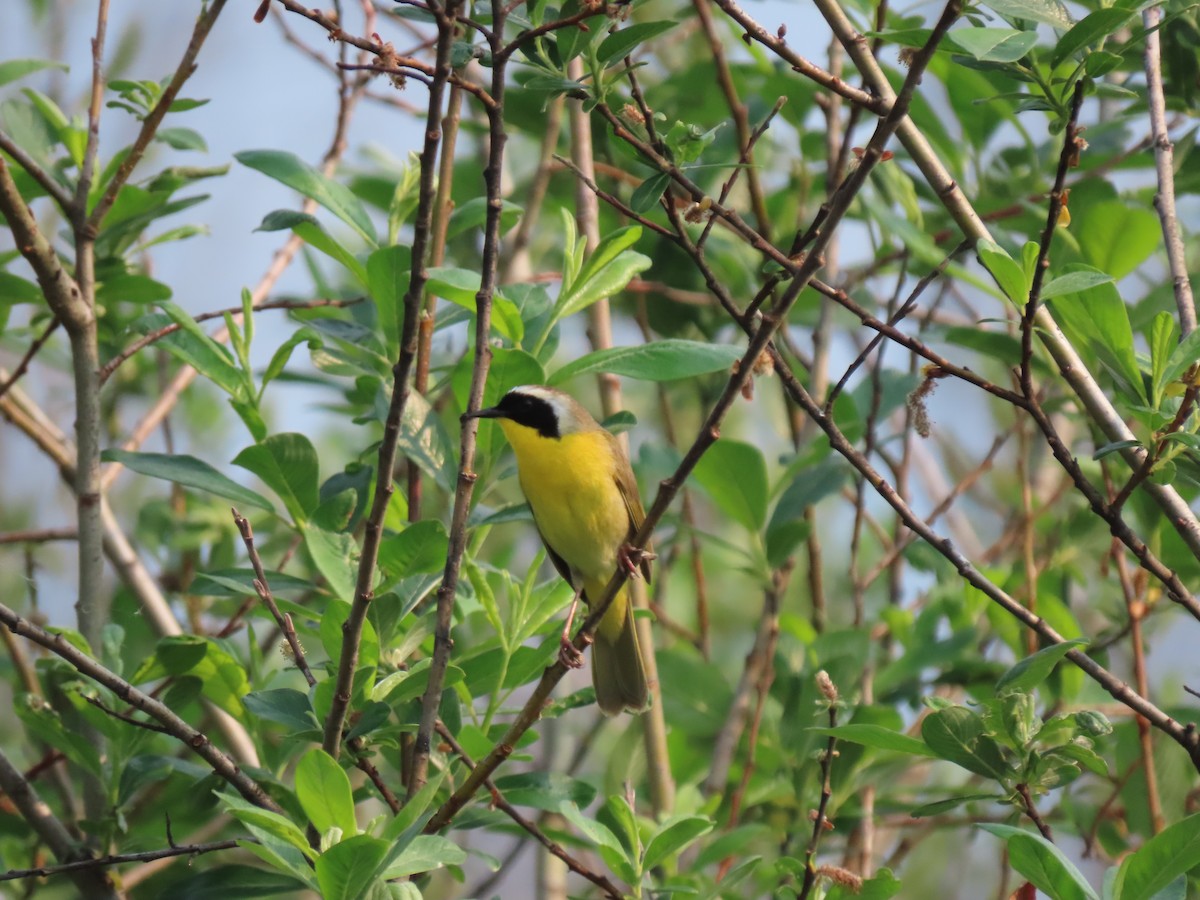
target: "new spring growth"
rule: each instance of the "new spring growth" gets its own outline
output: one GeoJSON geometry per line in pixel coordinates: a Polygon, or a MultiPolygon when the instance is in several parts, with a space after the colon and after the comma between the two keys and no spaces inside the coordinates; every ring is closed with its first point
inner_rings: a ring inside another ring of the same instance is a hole
{"type": "Polygon", "coordinates": [[[820,670],[816,675],[816,681],[818,688],[823,696],[831,703],[836,703],[839,699],[839,691],[826,671],[820,670]]]}

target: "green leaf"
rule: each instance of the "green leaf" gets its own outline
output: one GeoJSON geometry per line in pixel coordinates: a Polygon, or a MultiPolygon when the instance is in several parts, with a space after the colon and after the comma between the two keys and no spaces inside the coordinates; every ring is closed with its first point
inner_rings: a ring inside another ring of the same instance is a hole
{"type": "Polygon", "coordinates": [[[367,271],[357,257],[326,231],[316,218],[303,212],[286,210],[277,210],[267,214],[256,231],[268,232],[288,229],[314,248],[338,262],[354,275],[360,284],[369,289],[369,280],[367,271]]]}
{"type": "Polygon", "coordinates": [[[329,584],[330,589],[337,597],[349,600],[355,595],[356,567],[353,559],[358,546],[351,535],[326,531],[316,528],[306,528],[304,532],[304,543],[318,570],[329,584]]]}
{"type": "Polygon", "coordinates": [[[1162,384],[1166,386],[1180,379],[1189,368],[1200,361],[1200,328],[1185,337],[1172,352],[1166,363],[1165,369],[1162,374],[1162,384]]]}
{"type": "MultiPolygon", "coordinates": [[[[487,197],[475,197],[456,207],[450,217],[446,235],[447,239],[451,239],[471,229],[484,227],[486,223],[487,207],[487,197]]],[[[516,225],[524,211],[520,206],[505,199],[502,203],[500,223],[501,231],[505,232],[516,225]]]]}
{"type": "Polygon", "coordinates": [[[1097,449],[1093,454],[1093,459],[1098,460],[1114,452],[1140,446],[1141,442],[1135,439],[1128,439],[1109,443],[1097,449]]]}
{"type": "Polygon", "coordinates": [[[157,304],[174,323],[180,326],[180,331],[165,336],[159,343],[232,396],[241,399],[246,386],[244,374],[234,365],[229,351],[210,337],[191,316],[173,303],[162,301],[157,304]]]}
{"type": "Polygon", "coordinates": [[[358,900],[376,879],[376,870],[390,849],[387,842],[370,835],[363,834],[354,836],[332,846],[318,857],[315,863],[315,870],[321,893],[322,900],[358,900]]]}
{"type": "Polygon", "coordinates": [[[761,451],[755,445],[721,438],[700,457],[693,475],[714,500],[721,511],[752,531],[760,531],[765,523],[768,493],[768,484],[766,464],[761,451]]]}
{"type": "Polygon", "coordinates": [[[0,304],[41,303],[43,296],[40,288],[37,284],[5,271],[0,270],[0,304]]]}
{"type": "Polygon", "coordinates": [[[1086,646],[1088,642],[1079,638],[1049,646],[1019,661],[999,678],[996,684],[996,694],[1030,691],[1047,679],[1055,666],[1073,649],[1086,646]]]}
{"type": "Polygon", "coordinates": [[[526,806],[557,813],[563,802],[570,802],[585,808],[595,799],[596,791],[590,784],[561,773],[535,771],[501,776],[495,780],[496,787],[509,803],[518,806],[526,806]]]}
{"type": "Polygon", "coordinates": [[[69,66],[65,63],[59,61],[26,58],[7,60],[0,63],[0,86],[13,82],[36,72],[51,68],[58,69],[64,71],[69,71],[69,66]]]}
{"type": "Polygon", "coordinates": [[[319,465],[316,450],[304,434],[284,433],[270,436],[264,441],[246,448],[234,458],[233,463],[254,473],[278,495],[297,524],[305,523],[319,505],[319,465]]]}
{"type": "Polygon", "coordinates": [[[1039,835],[1011,826],[996,824],[984,824],[977,826],[1007,841],[1010,865],[1036,887],[1054,900],[1099,900],[1097,895],[1074,865],[1055,845],[1039,835]]]}
{"type": "Polygon", "coordinates": [[[713,821],[706,816],[690,815],[679,815],[667,819],[649,840],[644,851],[642,867],[645,872],[656,867],[669,857],[678,852],[712,829],[713,821]]]}
{"type": "Polygon", "coordinates": [[[102,305],[109,305],[115,302],[126,302],[142,304],[158,303],[170,299],[172,292],[170,287],[147,276],[134,274],[124,274],[106,279],[97,286],[97,300],[102,305]]]}
{"type": "Polygon", "coordinates": [[[989,0],[984,5],[1002,15],[1014,18],[1034,20],[1061,29],[1069,28],[1072,23],[1071,17],[1061,0],[989,0]]]}
{"type": "Polygon", "coordinates": [[[304,856],[311,857],[313,853],[301,828],[284,815],[255,806],[248,801],[234,794],[218,794],[218,800],[231,815],[248,826],[258,836],[265,834],[275,838],[298,851],[304,856]]]}
{"type": "Polygon", "coordinates": [[[1127,307],[1113,282],[1104,284],[1055,298],[1053,308],[1062,326],[1073,341],[1083,341],[1089,344],[1100,360],[1121,385],[1130,402],[1145,404],[1148,400],[1138,361],[1127,307]]]}
{"type": "Polygon", "coordinates": [[[1067,31],[1059,41],[1052,56],[1051,65],[1055,67],[1072,55],[1120,29],[1133,16],[1130,10],[1115,6],[1097,10],[1089,14],[1067,31]]]}
{"type": "Polygon", "coordinates": [[[1023,268],[1000,246],[991,241],[981,239],[976,245],[976,252],[981,262],[993,277],[1001,290],[1019,309],[1023,309],[1028,299],[1029,285],[1023,268]]]}
{"type": "Polygon", "coordinates": [[[607,67],[614,62],[623,58],[639,45],[675,27],[676,21],[660,21],[636,23],[611,34],[602,41],[597,51],[597,59],[601,67],[607,67]]]}
{"type": "Polygon", "coordinates": [[[1114,280],[1111,275],[1089,267],[1082,267],[1070,273],[1058,277],[1043,286],[1041,293],[1041,300],[1047,300],[1060,296],[1080,292],[1114,280]]]}
{"type": "Polygon", "coordinates": [[[1172,314],[1163,311],[1158,313],[1152,322],[1150,339],[1151,373],[1151,405],[1156,409],[1161,405],[1166,382],[1165,375],[1169,360],[1176,346],[1179,332],[1172,314]]]}
{"type": "Polygon", "coordinates": [[[668,173],[659,172],[646,178],[634,191],[630,199],[630,208],[636,213],[644,213],[655,207],[662,196],[670,185],[671,177],[668,173]]]}
{"type": "Polygon", "coordinates": [[[397,448],[406,457],[417,465],[445,491],[453,494],[453,486],[457,478],[457,466],[451,451],[449,439],[440,418],[424,397],[414,391],[409,395],[402,418],[397,448]]]}
{"type": "Polygon", "coordinates": [[[360,200],[345,186],[327,177],[294,154],[285,151],[265,150],[250,150],[235,154],[235,158],[244,165],[261,172],[310,198],[348,224],[371,246],[376,245],[377,239],[372,222],[360,200]]]}
{"type": "Polygon", "coordinates": [[[446,866],[456,866],[466,862],[467,853],[451,841],[439,835],[417,835],[408,845],[396,860],[388,866],[383,874],[383,878],[392,879],[432,870],[446,866]]]}
{"type": "Polygon", "coordinates": [[[162,479],[229,499],[240,505],[252,507],[274,512],[274,507],[269,500],[254,491],[237,484],[206,463],[192,456],[134,452],[117,449],[104,450],[101,456],[103,461],[119,463],[140,474],[162,479]]]}
{"type": "MultiPolygon", "coordinates": [[[[427,272],[428,278],[427,289],[430,293],[450,301],[474,313],[477,309],[477,296],[481,289],[481,278],[479,273],[464,269],[444,266],[428,268],[427,272]]],[[[524,333],[524,324],[517,305],[497,291],[492,298],[492,326],[501,334],[516,343],[520,342],[524,333]]]]}
{"type": "Polygon", "coordinates": [[[258,718],[284,725],[292,732],[318,731],[321,727],[312,709],[311,703],[307,695],[295,689],[283,688],[250,692],[242,699],[247,711],[258,718]]]}
{"type": "Polygon", "coordinates": [[[297,797],[309,820],[319,834],[323,835],[332,827],[338,827],[346,838],[357,833],[355,806],[349,779],[342,767],[327,753],[321,748],[313,748],[300,758],[295,770],[295,786],[297,797]]]}
{"type": "Polygon", "coordinates": [[[905,734],[875,724],[848,724],[834,727],[814,727],[806,730],[812,733],[837,737],[838,739],[878,749],[931,758],[942,758],[922,741],[905,734]]]}
{"type": "Polygon", "coordinates": [[[576,376],[598,372],[606,372],[646,381],[666,381],[689,378],[718,371],[727,371],[742,355],[736,347],[678,339],[666,339],[651,343],[606,349],[586,354],[558,369],[548,380],[551,385],[561,384],[576,376]]]}
{"type": "Polygon", "coordinates": [[[976,27],[957,30],[950,33],[948,39],[976,59],[997,62],[1015,62],[1023,58],[1037,42],[1037,32],[1006,28],[976,27]]]}
{"type": "Polygon", "coordinates": [[[152,656],[144,660],[130,681],[135,684],[167,677],[191,675],[200,680],[203,695],[236,718],[242,718],[246,712],[241,700],[249,691],[246,669],[215,640],[192,635],[180,635],[160,639],[152,656]]]}
{"type": "Polygon", "coordinates": [[[404,312],[403,301],[409,287],[411,271],[411,248],[404,246],[390,246],[374,251],[367,260],[366,271],[370,294],[376,306],[379,324],[384,336],[388,359],[395,360],[399,358],[400,338],[404,312]]]}
{"type": "Polygon", "coordinates": [[[1114,199],[1091,205],[1080,215],[1074,218],[1071,228],[1087,261],[1099,269],[1119,280],[1130,274],[1157,249],[1162,239],[1161,227],[1156,214],[1149,209],[1127,205],[1124,201],[1114,199]]]}
{"type": "Polygon", "coordinates": [[[933,713],[926,717],[922,724],[922,736],[927,746],[942,759],[953,762],[969,771],[1002,782],[1011,772],[994,740],[984,732],[983,720],[969,709],[959,706],[952,706],[933,713]]]}
{"type": "Polygon", "coordinates": [[[1002,795],[994,794],[974,794],[948,798],[919,806],[910,811],[910,817],[915,818],[922,818],[940,815],[967,803],[984,801],[995,802],[1001,802],[1006,798],[1002,795]]]}
{"type": "MultiPolygon", "coordinates": [[[[603,275],[606,269],[613,265],[640,239],[642,232],[641,226],[634,225],[621,228],[606,236],[591,254],[585,259],[576,276],[568,281],[565,276],[562,292],[556,306],[556,317],[561,318],[586,307],[589,303],[580,304],[573,296],[586,289],[589,281],[603,275]]],[[[627,277],[624,283],[603,296],[610,296],[629,282],[627,277]]],[[[598,295],[590,303],[602,298],[598,295]]],[[[607,276],[606,281],[612,280],[607,276]]]]}
{"type": "Polygon", "coordinates": [[[154,134],[154,139],[166,144],[176,150],[207,152],[208,146],[202,135],[193,129],[184,127],[170,127],[168,128],[161,128],[154,134]]]}
{"type": "Polygon", "coordinates": [[[1171,825],[1152,838],[1122,862],[1117,876],[1120,900],[1149,900],[1165,889],[1177,878],[1195,869],[1200,863],[1200,815],[1193,815],[1171,825]]]}
{"type": "Polygon", "coordinates": [[[384,583],[389,585],[411,575],[436,572],[444,568],[448,547],[448,536],[444,525],[438,520],[424,520],[411,524],[398,534],[386,537],[381,543],[379,553],[379,566],[384,575],[384,583]]]}
{"type": "Polygon", "coordinates": [[[285,872],[273,871],[254,866],[227,863],[215,868],[193,872],[172,883],[170,888],[172,900],[227,900],[232,897],[248,898],[287,896],[295,896],[306,887],[306,883],[295,878],[285,872]]]}

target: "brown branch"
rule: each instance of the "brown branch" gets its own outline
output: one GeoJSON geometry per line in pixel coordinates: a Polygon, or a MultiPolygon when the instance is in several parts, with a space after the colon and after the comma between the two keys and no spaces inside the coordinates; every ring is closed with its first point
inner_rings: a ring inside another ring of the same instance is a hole
{"type": "Polygon", "coordinates": [[[185,845],[174,845],[168,848],[80,860],[55,866],[49,866],[0,872],[0,881],[6,881],[30,878],[44,878],[60,874],[70,874],[89,870],[100,869],[131,862],[147,862],[160,859],[183,856],[195,856],[223,850],[235,849],[242,843],[257,843],[252,837],[242,839],[185,845]]]}
{"type": "MultiPolygon", "coordinates": [[[[99,377],[102,385],[108,380],[116,369],[139,351],[165,337],[180,330],[182,326],[177,323],[171,323],[137,339],[107,362],[100,370],[99,377]]],[[[347,300],[323,298],[309,301],[272,301],[253,306],[254,312],[278,309],[306,309],[332,307],[343,308],[361,303],[366,298],[358,298],[347,300]]],[[[217,318],[222,318],[227,314],[240,314],[243,310],[243,305],[197,314],[193,321],[202,322],[217,318]]]]}
{"type": "MultiPolygon", "coordinates": [[[[805,870],[803,882],[798,897],[803,900],[809,897],[815,885],[817,874],[815,859],[825,829],[833,827],[827,818],[828,803],[831,797],[831,775],[837,739],[830,735],[820,761],[821,775],[821,791],[819,803],[814,815],[812,832],[805,854],[805,870]]],[[[828,706],[829,728],[837,727],[838,691],[825,671],[817,672],[816,680],[828,706]]]]}
{"type": "Polygon", "coordinates": [[[4,533],[0,533],[0,545],[30,543],[44,543],[56,541],[75,541],[78,536],[78,529],[74,527],[31,529],[4,533]]]}
{"type": "Polygon", "coordinates": [[[1022,783],[1015,786],[1022,801],[1023,810],[1038,829],[1042,836],[1048,841],[1053,842],[1053,836],[1051,830],[1037,809],[1027,785],[1022,783]]]}
{"type": "Polygon", "coordinates": [[[25,374],[34,357],[62,322],[57,316],[53,316],[50,322],[41,334],[35,339],[7,379],[0,381],[0,398],[25,374]]]}
{"type": "Polygon", "coordinates": [[[78,649],[61,634],[53,634],[30,622],[0,603],[0,623],[14,633],[22,636],[58,655],[82,674],[106,687],[127,703],[150,716],[165,727],[170,734],[206,761],[215,773],[232,785],[244,798],[260,807],[277,812],[283,812],[254,780],[241,771],[236,762],[214,746],[205,734],[192,727],[167,706],[132,685],[78,649]]]}
{"type": "MultiPolygon", "coordinates": [[[[526,817],[509,802],[491,780],[487,779],[484,784],[491,796],[491,804],[507,815],[520,827],[535,839],[552,854],[566,864],[569,869],[585,878],[597,886],[612,900],[620,900],[626,895],[605,876],[594,871],[568,852],[557,842],[550,839],[536,823],[526,817]]],[[[444,724],[439,720],[436,724],[437,733],[468,768],[474,768],[475,764],[444,724]]]]}
{"type": "MultiPolygon", "coordinates": [[[[431,747],[431,738],[441,703],[445,676],[453,646],[451,630],[461,564],[467,541],[467,523],[476,475],[474,469],[478,420],[469,418],[463,421],[460,438],[460,459],[449,532],[447,556],[441,583],[437,591],[433,653],[428,682],[422,700],[422,712],[413,747],[409,792],[410,797],[426,783],[431,747]]],[[[507,60],[499,55],[499,42],[505,23],[504,11],[493,9],[495,33],[491,40],[493,59],[491,90],[496,105],[485,107],[488,123],[487,161],[484,170],[487,207],[481,264],[481,286],[475,297],[475,327],[472,372],[467,404],[468,414],[481,408],[491,357],[490,345],[492,304],[498,280],[504,165],[507,136],[503,115],[506,84],[507,60]]],[[[451,5],[449,13],[452,17],[459,6],[451,5]]]]}
{"type": "MultiPolygon", "coordinates": [[[[78,845],[68,830],[39,796],[36,790],[4,754],[0,751],[0,787],[38,837],[48,845],[57,858],[68,864],[80,861],[89,851],[78,845]]],[[[85,869],[76,873],[72,879],[82,896],[102,900],[119,900],[120,895],[108,875],[93,869],[85,869]]]]}
{"type": "MultiPolygon", "coordinates": [[[[441,134],[439,127],[443,92],[452,72],[450,63],[458,4],[453,3],[446,11],[438,13],[438,41],[436,75],[430,86],[424,145],[421,156],[419,199],[414,225],[409,286],[403,301],[404,312],[399,359],[393,369],[392,395],[377,458],[375,492],[365,526],[353,601],[349,615],[343,626],[343,638],[331,708],[325,723],[323,745],[327,753],[337,759],[342,737],[342,731],[352,694],[362,632],[373,597],[376,565],[383,534],[383,520],[394,490],[393,479],[401,422],[410,392],[409,377],[417,352],[419,313],[427,281],[426,256],[429,244],[435,194],[434,185],[441,134]]],[[[280,0],[289,9],[299,5],[290,0],[280,0]]]]}
{"type": "Polygon", "coordinates": [[[1197,316],[1188,267],[1185,245],[1175,208],[1174,165],[1173,147],[1167,126],[1162,74],[1159,27],[1163,11],[1158,5],[1143,10],[1143,21],[1146,31],[1144,53],[1144,66],[1147,82],[1147,98],[1155,151],[1157,190],[1154,201],[1161,223],[1179,317],[1182,337],[1187,337],[1197,326],[1197,316]]]}
{"type": "Polygon", "coordinates": [[[128,714],[110,708],[98,698],[82,693],[79,695],[88,703],[110,716],[132,726],[157,733],[171,735],[170,731],[164,727],[153,722],[139,720],[128,714]]]}
{"type": "Polygon", "coordinates": [[[196,59],[217,18],[226,4],[226,0],[210,0],[209,4],[197,19],[188,45],[173,76],[154,107],[142,122],[142,127],[123,160],[87,219],[87,227],[93,234],[98,230],[121,190],[140,161],[168,111],[185,83],[196,70],[196,59]]]}
{"type": "Polygon", "coordinates": [[[6,153],[28,174],[36,181],[57,204],[64,213],[70,210],[73,200],[71,196],[64,186],[45,170],[18,144],[7,134],[0,129],[0,149],[6,153]]]}
{"type": "Polygon", "coordinates": [[[264,569],[254,541],[253,529],[250,522],[239,514],[236,508],[231,508],[232,515],[245,546],[255,574],[253,586],[257,594],[269,611],[281,630],[290,649],[292,658],[302,673],[310,688],[316,685],[316,680],[308,665],[303,648],[296,634],[290,615],[282,614],[269,588],[264,569]]]}

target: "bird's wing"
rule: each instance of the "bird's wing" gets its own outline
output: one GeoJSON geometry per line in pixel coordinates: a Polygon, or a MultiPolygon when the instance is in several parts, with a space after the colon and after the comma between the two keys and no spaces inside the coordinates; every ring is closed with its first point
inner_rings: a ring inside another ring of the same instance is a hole
{"type": "Polygon", "coordinates": [[[562,557],[557,554],[546,539],[535,517],[534,518],[535,526],[546,550],[548,556],[556,569],[561,576],[570,586],[575,587],[572,578],[570,568],[562,557]]]}
{"type": "MultiPolygon", "coordinates": [[[[612,446],[615,464],[614,469],[614,479],[629,515],[629,527],[626,538],[627,541],[631,540],[643,523],[645,515],[633,470],[621,445],[616,437],[609,433],[608,437],[612,446]]],[[[650,579],[650,559],[643,558],[639,568],[648,583],[650,579]]],[[[648,552],[653,548],[649,540],[645,548],[648,552]]]]}

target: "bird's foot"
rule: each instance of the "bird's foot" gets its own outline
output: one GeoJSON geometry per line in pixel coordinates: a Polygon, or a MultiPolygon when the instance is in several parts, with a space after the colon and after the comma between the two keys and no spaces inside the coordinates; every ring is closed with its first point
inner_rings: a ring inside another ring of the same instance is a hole
{"type": "Polygon", "coordinates": [[[577,669],[582,668],[584,664],[582,652],[577,649],[569,638],[564,635],[561,639],[558,658],[561,663],[568,668],[573,669],[577,669]]]}
{"type": "Polygon", "coordinates": [[[639,577],[639,568],[644,561],[657,559],[657,555],[645,549],[632,547],[628,544],[622,544],[617,552],[618,562],[627,574],[634,578],[639,577]]]}

